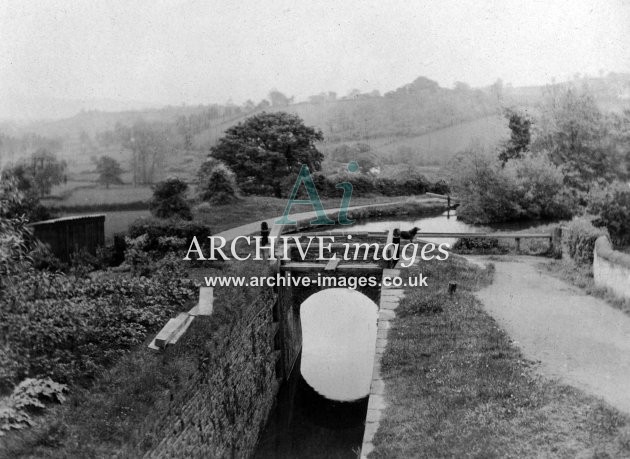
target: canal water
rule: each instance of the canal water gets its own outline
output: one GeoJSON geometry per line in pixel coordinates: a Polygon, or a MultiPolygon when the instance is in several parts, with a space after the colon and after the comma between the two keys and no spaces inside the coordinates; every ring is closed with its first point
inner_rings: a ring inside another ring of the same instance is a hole
{"type": "MultiPolygon", "coordinates": [[[[493,224],[485,226],[468,224],[457,219],[456,212],[452,210],[438,215],[426,217],[413,217],[397,219],[394,220],[390,219],[363,221],[358,221],[351,227],[353,231],[384,231],[393,228],[398,228],[402,230],[409,230],[415,226],[420,228],[420,232],[465,233],[504,231],[513,232],[551,223],[551,221],[540,221],[526,220],[514,222],[493,224]]],[[[439,238],[430,238],[422,237],[423,240],[439,244],[445,242],[451,245],[455,243],[457,239],[445,237],[439,238]]]]}
{"type": "MultiPolygon", "coordinates": [[[[442,232],[446,233],[471,232],[479,232],[487,230],[487,228],[467,224],[457,219],[454,211],[448,211],[436,216],[422,217],[414,218],[412,217],[393,220],[392,219],[382,220],[372,220],[368,222],[359,221],[351,227],[353,231],[384,231],[393,228],[398,228],[402,230],[409,230],[414,227],[419,227],[421,232],[442,232]]],[[[436,243],[448,243],[452,245],[456,242],[456,238],[423,238],[423,240],[436,243]]]]}
{"type": "Polygon", "coordinates": [[[306,299],[300,309],[303,339],[302,354],[295,366],[290,380],[281,387],[276,405],[258,445],[256,458],[356,458],[361,446],[374,358],[378,307],[373,301],[359,292],[347,289],[329,289],[319,292],[306,299]]]}

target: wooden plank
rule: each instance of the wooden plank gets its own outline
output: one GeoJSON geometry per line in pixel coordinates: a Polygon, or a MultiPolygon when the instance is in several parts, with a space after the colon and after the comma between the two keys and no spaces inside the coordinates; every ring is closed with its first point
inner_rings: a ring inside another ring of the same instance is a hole
{"type": "Polygon", "coordinates": [[[187,320],[190,316],[186,313],[181,313],[175,318],[170,319],[167,323],[160,331],[154,340],[152,344],[159,348],[164,348],[169,342],[177,333],[181,327],[185,325],[187,320]]]}
{"type": "Polygon", "coordinates": [[[199,292],[199,300],[198,307],[199,305],[198,315],[205,316],[210,316],[213,311],[213,302],[214,298],[213,293],[213,287],[200,287],[199,292]]]}
{"type": "Polygon", "coordinates": [[[175,332],[171,337],[167,343],[167,345],[176,344],[179,339],[183,336],[189,327],[192,323],[195,317],[187,314],[186,315],[184,322],[175,332]]]}
{"type": "Polygon", "coordinates": [[[326,271],[336,271],[337,268],[340,262],[340,259],[336,258],[333,258],[329,260],[324,269],[326,271]]]}

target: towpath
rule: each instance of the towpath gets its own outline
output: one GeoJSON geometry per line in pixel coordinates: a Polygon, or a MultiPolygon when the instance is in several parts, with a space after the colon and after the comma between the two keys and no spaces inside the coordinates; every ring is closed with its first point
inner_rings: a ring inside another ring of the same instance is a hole
{"type": "MultiPolygon", "coordinates": [[[[251,235],[259,233],[261,224],[264,220],[269,224],[269,228],[273,228],[273,222],[282,216],[278,216],[271,218],[253,222],[223,231],[215,235],[224,238],[228,241],[230,241],[238,236],[245,235],[251,235]]],[[[444,199],[434,198],[425,198],[421,197],[410,200],[402,200],[394,202],[371,204],[349,207],[349,211],[365,208],[378,208],[398,205],[410,202],[421,202],[429,206],[433,204],[437,206],[445,203],[444,199]]],[[[317,218],[315,211],[290,214],[291,219],[297,222],[311,220],[317,218]]],[[[329,217],[335,219],[340,209],[336,208],[333,209],[326,209],[326,212],[329,217]]]]}
{"type": "Polygon", "coordinates": [[[542,259],[533,257],[517,257],[499,261],[480,256],[466,256],[470,261],[477,264],[494,263],[496,269],[494,282],[476,294],[487,310],[510,336],[526,357],[539,362],[542,373],[555,378],[603,399],[620,410],[630,414],[630,317],[601,300],[586,294],[581,290],[543,272],[538,266],[542,259]]]}

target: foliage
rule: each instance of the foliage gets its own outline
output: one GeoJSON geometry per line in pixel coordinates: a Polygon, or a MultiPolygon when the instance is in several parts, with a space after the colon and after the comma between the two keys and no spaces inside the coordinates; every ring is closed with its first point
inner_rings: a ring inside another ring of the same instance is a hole
{"type": "Polygon", "coordinates": [[[271,102],[271,105],[275,107],[277,106],[284,107],[292,103],[293,101],[293,97],[288,97],[284,94],[276,89],[272,89],[269,93],[268,97],[271,102]]]}
{"type": "Polygon", "coordinates": [[[518,192],[516,184],[510,181],[498,163],[488,155],[481,154],[472,148],[455,158],[450,167],[451,172],[450,183],[454,192],[462,202],[458,208],[458,218],[473,223],[483,223],[507,221],[519,218],[521,211],[516,199],[518,192]]]}
{"type": "Polygon", "coordinates": [[[207,225],[195,222],[151,219],[139,219],[130,225],[128,232],[129,238],[136,238],[146,234],[147,236],[147,245],[144,247],[148,250],[155,250],[159,248],[159,238],[173,237],[191,240],[194,235],[200,240],[205,239],[211,235],[210,230],[207,225]]]}
{"type": "Polygon", "coordinates": [[[31,155],[29,159],[23,163],[24,170],[33,190],[38,197],[42,197],[50,193],[52,186],[61,183],[64,179],[64,172],[66,168],[66,161],[60,161],[47,149],[41,148],[31,155]]]}
{"type": "Polygon", "coordinates": [[[0,176],[1,180],[6,182],[12,180],[16,189],[20,191],[22,196],[20,200],[7,203],[6,211],[7,215],[18,216],[22,216],[31,222],[43,220],[51,218],[51,212],[39,202],[39,193],[34,185],[32,176],[25,164],[20,163],[11,168],[5,169],[0,176]]]}
{"type": "Polygon", "coordinates": [[[499,155],[499,159],[504,163],[511,159],[517,159],[521,158],[523,153],[528,149],[530,143],[531,137],[530,129],[532,122],[531,118],[527,115],[515,110],[507,109],[505,115],[509,122],[508,125],[511,132],[509,141],[504,145],[503,149],[499,155]]]}
{"type": "Polygon", "coordinates": [[[123,183],[120,177],[123,171],[119,163],[115,159],[108,156],[101,156],[96,162],[96,171],[99,175],[98,182],[105,185],[107,189],[112,184],[121,184],[123,183]]]}
{"type": "Polygon", "coordinates": [[[203,201],[209,202],[213,204],[227,204],[236,200],[239,192],[235,175],[226,165],[220,163],[215,165],[208,171],[207,176],[200,178],[199,193],[199,198],[203,201]]]}
{"type": "Polygon", "coordinates": [[[41,399],[62,403],[66,400],[64,394],[69,388],[64,384],[60,384],[55,382],[49,378],[42,379],[32,378],[27,378],[15,387],[11,395],[0,400],[0,436],[6,431],[13,429],[21,429],[28,426],[32,426],[33,422],[28,414],[28,410],[46,408],[41,399]]]}
{"type": "Polygon", "coordinates": [[[377,167],[379,163],[378,155],[371,149],[370,145],[363,143],[357,143],[353,145],[349,145],[343,144],[336,147],[330,152],[330,158],[334,161],[342,163],[348,163],[355,160],[359,166],[361,172],[367,173],[373,168],[377,167]]]}
{"type": "Polygon", "coordinates": [[[452,249],[458,252],[464,252],[483,253],[489,251],[495,253],[504,253],[508,249],[499,247],[499,240],[495,238],[465,237],[457,240],[452,249]]]}
{"type": "Polygon", "coordinates": [[[563,187],[562,172],[543,155],[526,154],[522,158],[509,160],[504,166],[500,161],[471,149],[456,158],[451,167],[451,185],[461,202],[457,215],[465,221],[476,223],[500,222],[521,219],[557,219],[571,217],[573,206],[572,196],[563,187]]]}
{"type": "Polygon", "coordinates": [[[305,125],[297,115],[281,112],[271,113],[261,112],[228,129],[225,134],[211,150],[211,156],[224,162],[235,173],[240,189],[247,193],[253,194],[281,196],[289,191],[282,188],[285,178],[298,172],[302,164],[307,165],[312,173],[320,169],[323,156],[316,148],[314,142],[324,140],[321,131],[305,125]]]}
{"type": "Polygon", "coordinates": [[[155,252],[162,255],[174,249],[179,249],[190,244],[195,235],[199,241],[205,241],[211,234],[209,226],[201,223],[168,220],[146,219],[139,219],[130,225],[128,232],[128,238],[134,240],[140,238],[144,238],[136,242],[136,246],[144,251],[155,252]]]}
{"type": "Polygon", "coordinates": [[[179,217],[188,220],[192,220],[192,215],[190,205],[186,198],[186,193],[188,189],[188,185],[183,181],[177,178],[171,177],[155,185],[153,191],[153,197],[150,203],[150,209],[152,214],[159,218],[179,217]]]}
{"type": "Polygon", "coordinates": [[[610,134],[610,122],[598,108],[593,96],[585,89],[581,91],[570,88],[559,92],[550,94],[542,108],[542,116],[537,124],[536,137],[531,148],[535,151],[546,151],[553,163],[562,168],[565,184],[579,190],[588,190],[593,183],[603,184],[612,181],[617,175],[621,158],[610,134]]]}
{"type": "Polygon", "coordinates": [[[598,192],[592,193],[590,197],[589,210],[593,215],[599,215],[595,222],[596,226],[602,226],[606,227],[614,244],[621,247],[630,245],[630,189],[627,184],[616,183],[598,192]]]}
{"type": "Polygon", "coordinates": [[[595,243],[598,237],[607,234],[604,230],[594,227],[591,221],[584,218],[575,218],[567,226],[568,230],[567,241],[567,245],[570,257],[577,263],[591,266],[593,262],[593,254],[595,243]]]}
{"type": "Polygon", "coordinates": [[[195,287],[183,271],[181,263],[174,259],[165,259],[149,265],[151,277],[102,275],[94,278],[84,275],[69,275],[36,270],[28,266],[13,274],[0,292],[0,335],[9,346],[7,350],[8,358],[15,362],[17,370],[10,374],[4,374],[0,386],[5,388],[25,376],[49,376],[58,381],[67,382],[90,379],[102,367],[111,363],[130,348],[143,342],[148,333],[163,324],[174,312],[182,310],[195,293],[195,287]]]}
{"type": "Polygon", "coordinates": [[[32,244],[32,233],[30,229],[27,225],[28,222],[23,215],[15,215],[15,209],[23,205],[25,198],[24,194],[17,187],[17,182],[15,178],[9,177],[0,182],[0,291],[9,275],[19,270],[24,264],[30,260],[30,252],[32,244]]]}
{"type": "Polygon", "coordinates": [[[134,186],[138,183],[146,184],[153,183],[158,175],[163,169],[169,145],[166,127],[156,123],[151,124],[143,120],[139,120],[130,127],[122,126],[121,124],[117,124],[111,136],[119,142],[125,148],[129,149],[132,154],[131,164],[133,175],[133,182],[134,186]]]}
{"type": "Polygon", "coordinates": [[[522,217],[529,219],[557,219],[570,218],[572,214],[573,198],[563,185],[563,175],[561,169],[557,167],[543,154],[525,154],[521,159],[508,161],[503,171],[511,182],[516,185],[518,205],[522,210],[522,217]]]}
{"type": "MultiPolygon", "coordinates": [[[[353,173],[344,172],[327,176],[320,173],[316,173],[312,175],[316,187],[321,197],[337,197],[341,196],[342,192],[336,185],[343,182],[348,182],[352,184],[353,188],[352,193],[352,197],[361,197],[377,195],[386,196],[400,196],[419,195],[435,189],[433,185],[422,174],[407,174],[397,178],[383,178],[369,174],[353,173]]],[[[442,187],[438,184],[438,190],[443,191],[442,187]]],[[[286,182],[289,184],[290,180],[286,182]]]]}

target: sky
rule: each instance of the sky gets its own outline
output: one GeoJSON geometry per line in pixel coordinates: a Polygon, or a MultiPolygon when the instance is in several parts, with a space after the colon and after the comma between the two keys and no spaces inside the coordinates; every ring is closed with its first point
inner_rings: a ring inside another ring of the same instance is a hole
{"type": "Polygon", "coordinates": [[[229,100],[239,104],[249,99],[259,102],[274,87],[299,101],[326,90],[345,95],[352,89],[390,91],[423,75],[451,88],[455,81],[464,81],[474,86],[487,86],[499,78],[516,86],[541,84],[569,79],[578,73],[596,76],[601,71],[630,72],[630,0],[514,1],[447,1],[262,0],[252,1],[141,0],[71,1],[0,0],[0,98],[46,98],[96,101],[105,99],[161,105],[223,103],[229,100]]]}

